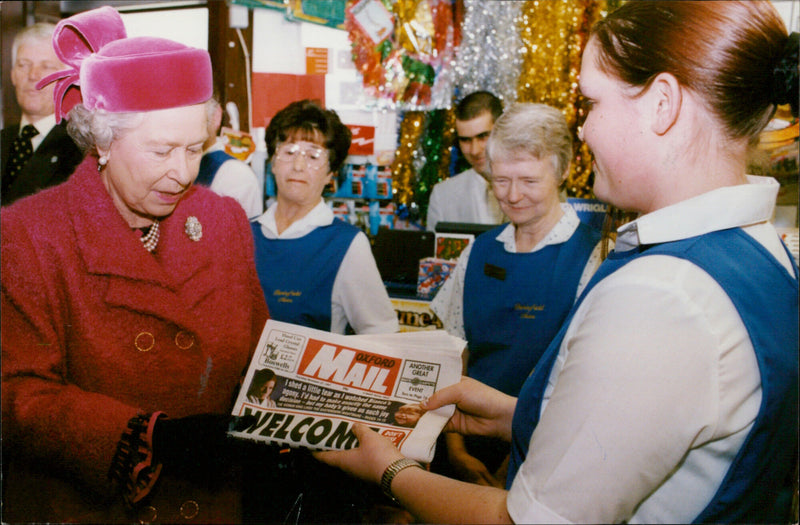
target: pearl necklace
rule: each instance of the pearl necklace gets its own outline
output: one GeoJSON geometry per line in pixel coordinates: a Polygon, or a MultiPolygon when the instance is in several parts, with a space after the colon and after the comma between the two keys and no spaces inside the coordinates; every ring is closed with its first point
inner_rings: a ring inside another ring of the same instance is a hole
{"type": "Polygon", "coordinates": [[[140,240],[147,251],[152,253],[155,249],[159,241],[160,234],[159,231],[159,221],[154,221],[149,228],[146,234],[141,237],[140,236],[140,240]]]}

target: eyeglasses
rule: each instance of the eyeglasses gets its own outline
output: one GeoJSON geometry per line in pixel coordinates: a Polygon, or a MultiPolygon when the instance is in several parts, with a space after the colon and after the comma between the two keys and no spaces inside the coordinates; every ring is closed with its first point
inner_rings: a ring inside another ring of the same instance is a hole
{"type": "Polygon", "coordinates": [[[309,146],[304,148],[300,144],[294,143],[282,143],[276,148],[275,159],[284,162],[294,162],[296,158],[302,155],[305,159],[307,166],[312,169],[317,170],[321,169],[326,166],[328,161],[327,150],[318,146],[309,146]]]}

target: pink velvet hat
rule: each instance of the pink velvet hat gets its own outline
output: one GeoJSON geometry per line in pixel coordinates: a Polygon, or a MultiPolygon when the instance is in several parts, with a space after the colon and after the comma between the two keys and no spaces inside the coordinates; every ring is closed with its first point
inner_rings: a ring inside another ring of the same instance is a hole
{"type": "Polygon", "coordinates": [[[138,37],[128,38],[121,17],[115,9],[105,6],[64,19],[57,24],[53,37],[53,44],[56,55],[71,68],[50,75],[37,83],[37,89],[55,81],[54,97],[57,121],[61,121],[75,104],[82,102],[86,108],[92,110],[101,109],[110,112],[143,112],[199,104],[211,99],[213,91],[210,56],[205,50],[189,47],[167,39],[151,37],[138,37]]]}

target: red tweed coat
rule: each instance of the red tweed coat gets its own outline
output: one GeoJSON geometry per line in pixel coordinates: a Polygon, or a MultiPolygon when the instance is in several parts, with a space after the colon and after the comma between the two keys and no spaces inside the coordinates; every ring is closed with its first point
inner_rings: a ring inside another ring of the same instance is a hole
{"type": "MultiPolygon", "coordinates": [[[[115,208],[96,171],[96,159],[88,157],[67,182],[2,209],[2,330],[2,404],[3,460],[10,469],[4,483],[4,521],[67,521],[90,522],[130,521],[117,502],[106,498],[111,487],[107,476],[115,448],[128,420],[138,413],[160,410],[173,417],[202,413],[229,413],[234,393],[268,315],[254,266],[252,237],[245,213],[234,200],[217,196],[204,188],[194,187],[161,225],[161,237],[155,254],[149,254],[115,208]],[[183,230],[188,216],[195,216],[202,225],[202,239],[193,242],[183,230]]],[[[182,482],[171,487],[166,468],[153,505],[164,520],[185,501],[194,501],[201,511],[194,521],[238,521],[236,497],[202,493],[182,482]]]]}

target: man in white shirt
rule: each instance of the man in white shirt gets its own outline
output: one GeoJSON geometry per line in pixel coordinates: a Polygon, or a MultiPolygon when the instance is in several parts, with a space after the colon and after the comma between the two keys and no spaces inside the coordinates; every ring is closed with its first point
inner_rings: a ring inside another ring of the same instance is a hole
{"type": "Polygon", "coordinates": [[[453,177],[437,183],[432,189],[427,213],[426,226],[428,230],[435,231],[436,225],[440,221],[488,224],[500,224],[505,219],[489,184],[489,169],[485,154],[485,146],[495,121],[501,114],[503,110],[501,99],[486,91],[478,91],[468,95],[459,102],[455,109],[457,138],[461,152],[471,168],[453,177]]]}
{"type": "Polygon", "coordinates": [[[12,46],[12,58],[11,81],[15,89],[15,96],[21,111],[20,123],[3,128],[0,142],[3,150],[0,154],[2,179],[2,205],[7,205],[18,199],[66,180],[83,157],[82,152],[66,132],[66,122],[56,125],[53,93],[54,83],[37,90],[35,85],[46,76],[67,68],[56,55],[52,45],[52,36],[56,26],[46,23],[37,23],[22,30],[15,36],[12,46]]]}

